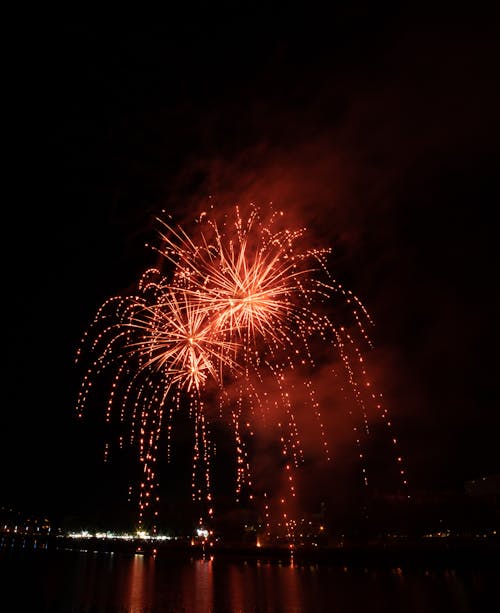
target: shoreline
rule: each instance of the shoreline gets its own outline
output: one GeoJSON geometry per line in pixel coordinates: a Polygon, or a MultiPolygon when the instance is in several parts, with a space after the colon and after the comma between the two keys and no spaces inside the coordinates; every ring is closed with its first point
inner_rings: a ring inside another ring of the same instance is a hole
{"type": "Polygon", "coordinates": [[[374,566],[400,567],[404,566],[447,567],[469,566],[480,567],[494,565],[498,566],[500,558],[500,539],[490,539],[483,541],[467,540],[440,542],[433,541],[377,542],[339,546],[310,547],[306,546],[258,546],[242,543],[216,543],[212,545],[200,543],[192,545],[187,539],[182,541],[151,542],[140,539],[125,541],[117,539],[100,539],[93,537],[77,539],[65,536],[42,537],[37,539],[20,535],[2,539],[0,550],[21,549],[67,550],[78,552],[131,554],[158,557],[232,560],[295,564],[316,564],[365,567],[374,566]]]}

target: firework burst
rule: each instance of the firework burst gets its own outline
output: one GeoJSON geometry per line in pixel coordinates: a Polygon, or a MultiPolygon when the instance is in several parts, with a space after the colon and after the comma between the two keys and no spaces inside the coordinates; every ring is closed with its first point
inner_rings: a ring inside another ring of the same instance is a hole
{"type": "MultiPolygon", "coordinates": [[[[334,349],[346,373],[350,393],[363,418],[364,430],[368,429],[368,410],[372,404],[389,425],[387,413],[370,386],[355,336],[369,344],[366,328],[372,323],[362,303],[331,276],[326,265],[330,249],[312,249],[305,246],[305,229],[288,230],[284,214],[275,211],[266,216],[254,205],[246,216],[236,207],[220,222],[203,212],[191,233],[162,221],[161,246],[155,247],[171,270],[167,276],[156,269],[146,271],[139,282],[137,295],[109,299],[99,310],[89,331],[84,336],[81,352],[89,349],[95,358],[84,377],[78,401],[78,414],[82,415],[95,377],[105,370],[114,371],[106,412],[107,422],[115,418],[128,426],[129,442],[137,446],[143,477],[138,488],[139,523],[142,528],[147,511],[156,515],[159,498],[156,466],[160,437],[165,436],[169,450],[173,415],[187,406],[193,421],[195,435],[192,478],[193,499],[204,506],[209,517],[213,514],[210,472],[211,444],[209,426],[215,412],[206,406],[207,387],[216,391],[217,417],[232,425],[236,452],[236,494],[239,499],[245,489],[252,498],[252,473],[247,441],[254,436],[256,422],[274,422],[278,435],[290,500],[296,496],[294,471],[303,463],[303,452],[296,414],[305,408],[315,421],[325,458],[330,459],[327,434],[313,381],[319,346],[334,349]],[[357,334],[335,324],[329,317],[332,300],[348,306],[357,334]]],[[[287,534],[291,533],[294,524],[283,511],[287,534]]],[[[269,500],[265,501],[265,514],[268,519],[269,500]]],[[[366,483],[366,468],[361,469],[366,483]]]]}

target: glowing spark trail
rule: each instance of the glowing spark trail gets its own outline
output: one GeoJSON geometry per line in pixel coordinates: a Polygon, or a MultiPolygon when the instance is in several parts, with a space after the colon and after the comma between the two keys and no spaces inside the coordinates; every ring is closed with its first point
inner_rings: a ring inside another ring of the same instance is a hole
{"type": "MultiPolygon", "coordinates": [[[[160,438],[164,435],[170,440],[174,413],[186,407],[193,420],[195,437],[192,478],[193,500],[205,507],[208,518],[213,515],[210,464],[213,448],[208,430],[215,411],[205,403],[215,395],[218,417],[233,426],[236,454],[236,494],[239,499],[245,490],[252,499],[252,473],[248,447],[257,423],[273,423],[277,430],[288,483],[288,501],[296,496],[294,471],[301,465],[304,456],[296,416],[304,408],[317,421],[320,440],[326,457],[330,458],[327,433],[313,382],[325,347],[334,349],[344,369],[351,395],[362,416],[363,428],[368,431],[368,412],[374,410],[390,425],[386,410],[381,408],[379,397],[372,390],[353,331],[332,322],[329,315],[333,301],[344,303],[363,343],[370,343],[365,329],[372,322],[360,300],[331,277],[326,264],[330,249],[312,249],[305,246],[305,229],[289,230],[282,213],[272,212],[266,217],[252,204],[248,215],[242,215],[238,206],[220,222],[205,213],[201,215],[193,233],[162,222],[162,245],[156,248],[170,272],[168,276],[156,269],[147,270],[140,280],[137,295],[112,298],[101,306],[89,331],[84,336],[78,355],[89,350],[95,357],[83,380],[77,406],[79,416],[84,412],[95,377],[108,369],[114,370],[105,419],[115,419],[128,426],[130,443],[137,445],[143,476],[138,492],[139,526],[143,526],[148,512],[156,516],[159,499],[156,465],[160,438]]],[[[293,523],[284,510],[281,517],[289,532],[293,523]]],[[[266,518],[269,514],[269,499],[265,499],[266,518]]],[[[356,439],[363,459],[359,432],[356,439]]],[[[366,483],[366,467],[361,468],[366,483]]]]}

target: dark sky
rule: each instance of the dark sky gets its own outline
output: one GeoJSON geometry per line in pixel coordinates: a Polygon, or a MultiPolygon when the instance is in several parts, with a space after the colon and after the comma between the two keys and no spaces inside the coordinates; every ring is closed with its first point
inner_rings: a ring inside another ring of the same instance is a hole
{"type": "Polygon", "coordinates": [[[20,27],[12,34],[5,127],[7,160],[3,209],[5,369],[1,454],[2,491],[0,502],[32,510],[63,514],[94,496],[94,485],[102,476],[100,442],[90,427],[76,421],[74,408],[81,372],[73,363],[77,343],[100,304],[109,296],[130,291],[142,270],[156,259],[143,243],[154,240],[157,215],[163,208],[185,219],[211,195],[222,202],[272,200],[310,228],[319,242],[334,247],[333,269],[361,297],[375,319],[375,372],[397,426],[412,482],[419,489],[455,489],[468,479],[499,472],[498,293],[499,112],[500,105],[498,19],[489,14],[422,14],[359,8],[324,14],[245,12],[210,20],[208,14],[141,24],[44,23],[20,27]]]}

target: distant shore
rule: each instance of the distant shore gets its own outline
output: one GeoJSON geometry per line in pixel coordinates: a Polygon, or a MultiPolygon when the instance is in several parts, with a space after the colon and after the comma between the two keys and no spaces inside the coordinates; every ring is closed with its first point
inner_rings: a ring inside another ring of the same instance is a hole
{"type": "Polygon", "coordinates": [[[15,547],[46,549],[135,554],[178,557],[230,559],[305,564],[321,564],[366,567],[373,566],[407,567],[412,566],[430,567],[437,566],[443,567],[472,566],[481,567],[494,565],[498,566],[500,558],[500,539],[472,540],[457,540],[449,539],[390,542],[380,541],[361,544],[351,544],[340,546],[313,547],[309,546],[257,546],[253,544],[245,544],[216,542],[211,546],[207,543],[199,543],[191,544],[188,539],[182,539],[159,542],[152,542],[141,539],[126,541],[115,539],[100,539],[93,537],[75,539],[65,536],[44,537],[36,539],[18,536],[3,540],[0,550],[15,547]]]}

